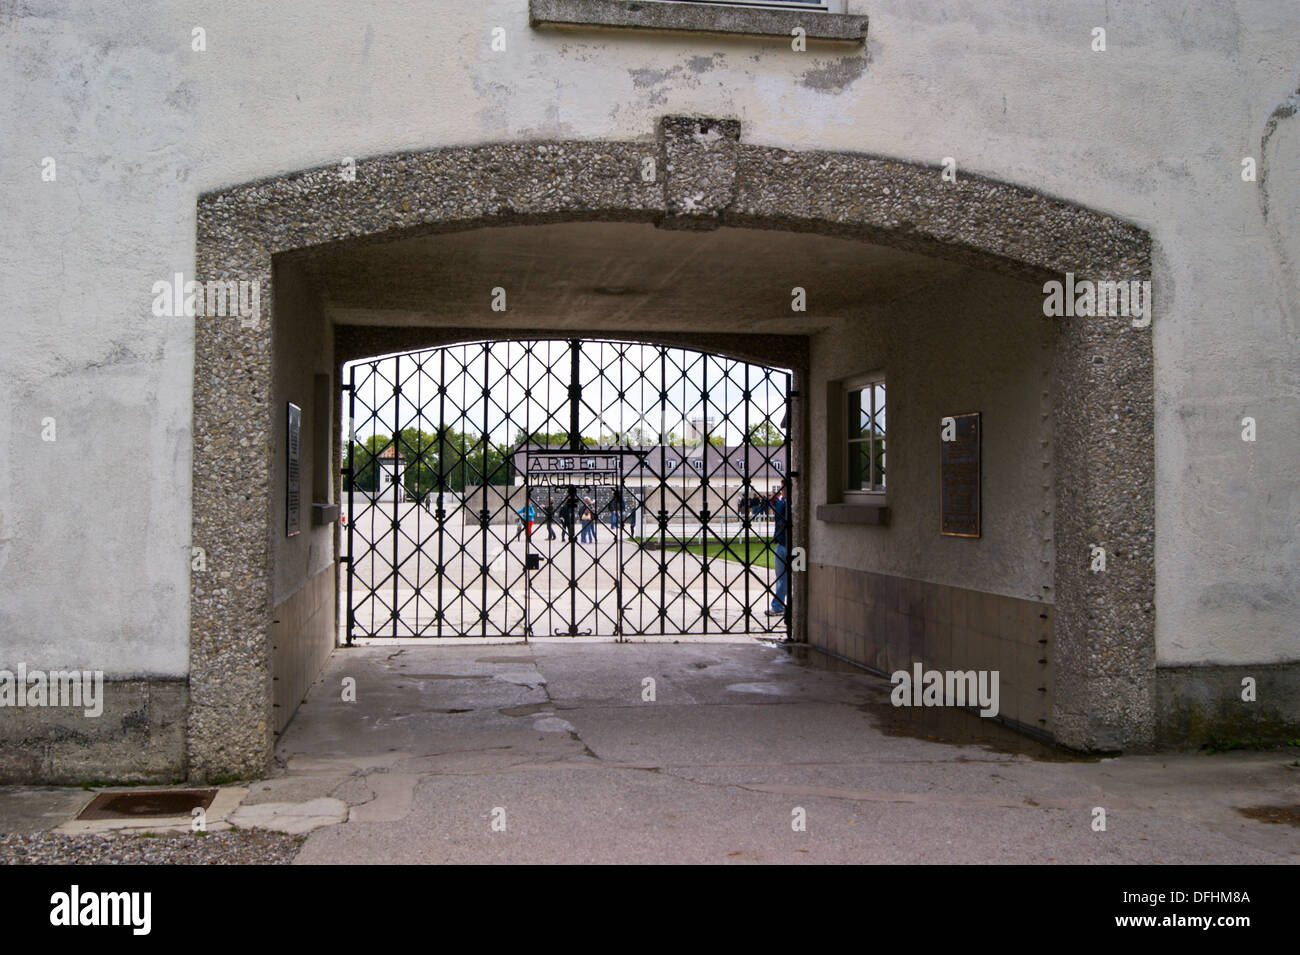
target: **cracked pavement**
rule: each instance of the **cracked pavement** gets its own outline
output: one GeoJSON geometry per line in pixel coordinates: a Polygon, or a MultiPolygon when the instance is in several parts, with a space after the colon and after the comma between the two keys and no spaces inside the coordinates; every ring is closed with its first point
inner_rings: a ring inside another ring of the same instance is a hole
{"type": "Polygon", "coordinates": [[[1293,863],[1300,859],[1300,829],[1246,818],[1240,808],[1300,804],[1297,750],[1206,755],[1195,753],[1075,760],[966,713],[893,709],[887,681],[856,670],[814,665],[770,644],[566,642],[504,645],[372,647],[337,650],[277,746],[277,775],[251,784],[239,813],[306,803],[318,819],[297,858],[297,863],[634,862],[1293,863]],[[355,677],[357,702],[342,702],[343,678],[355,677]],[[1106,831],[1092,828],[1097,806],[1106,810],[1106,831]],[[654,702],[642,699],[646,677],[654,679],[654,702]],[[807,831],[791,826],[802,808],[807,831]]]}

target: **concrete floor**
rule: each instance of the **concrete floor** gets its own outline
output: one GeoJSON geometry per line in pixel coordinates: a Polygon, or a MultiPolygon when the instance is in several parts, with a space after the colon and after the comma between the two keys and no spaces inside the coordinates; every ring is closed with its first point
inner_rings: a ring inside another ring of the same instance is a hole
{"type": "MultiPolygon", "coordinates": [[[[520,535],[516,521],[490,525],[486,533],[463,507],[453,511],[443,526],[416,504],[383,502],[352,515],[353,548],[351,605],[359,636],[432,637],[482,633],[480,611],[487,611],[486,633],[511,635],[567,633],[574,623],[579,632],[608,637],[621,632],[746,633],[786,631],[784,620],[766,617],[776,576],[773,568],[714,557],[706,564],[698,555],[677,550],[641,550],[630,539],[636,532],[630,524],[617,538],[605,521],[596,525],[597,542],[584,544],[565,541],[561,526],[536,525],[530,540],[520,535]],[[525,572],[525,558],[531,552],[541,557],[540,570],[525,572]]],[[[700,523],[677,517],[668,524],[670,539],[691,540],[701,533],[700,523]]],[[[720,518],[710,525],[713,535],[727,540],[743,533],[738,521],[720,518]]],[[[771,521],[754,521],[747,536],[757,541],[770,541],[771,521]]],[[[347,615],[340,615],[341,639],[346,640],[347,615]]],[[[345,607],[349,599],[345,576],[342,597],[345,607]]]]}
{"type": "Polygon", "coordinates": [[[1088,761],[1070,759],[965,713],[894,709],[883,679],[797,660],[778,646],[751,644],[562,642],[505,645],[368,647],[337,651],[277,747],[280,776],[252,784],[239,813],[286,813],[308,802],[325,819],[331,800],[348,806],[346,822],[314,828],[298,858],[300,863],[560,862],[702,862],[1293,863],[1300,859],[1300,829],[1248,819],[1239,808],[1300,804],[1299,752],[1291,751],[1130,757],[1088,761]],[[357,702],[341,702],[343,678],[356,679],[357,702]],[[1106,832],[1092,830],[1094,806],[1106,810],[1106,832]],[[655,679],[656,701],[642,701],[642,680],[655,679]],[[806,832],[791,829],[797,807],[806,814],[806,832]]]}

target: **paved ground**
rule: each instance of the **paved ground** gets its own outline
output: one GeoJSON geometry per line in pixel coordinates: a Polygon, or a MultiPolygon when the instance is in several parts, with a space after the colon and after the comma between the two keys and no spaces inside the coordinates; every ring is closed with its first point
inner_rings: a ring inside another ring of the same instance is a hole
{"type": "MultiPolygon", "coordinates": [[[[278,747],[279,776],[253,783],[231,820],[239,827],[310,830],[296,863],[561,862],[994,862],[1293,863],[1300,860],[1300,828],[1251,819],[1239,810],[1300,805],[1298,751],[1073,760],[963,713],[894,709],[884,680],[799,661],[778,647],[753,643],[612,644],[564,641],[523,645],[369,647],[337,651],[278,747]],[[341,702],[343,678],[356,679],[357,703],[341,702]],[[1106,810],[1106,831],[1092,831],[1094,806],[1106,810]],[[643,679],[655,679],[655,702],[642,701],[643,679]],[[797,808],[806,816],[806,832],[791,829],[797,808]]],[[[89,794],[13,789],[0,794],[0,831],[48,827],[67,817],[89,794]]]]}
{"type": "MultiPolygon", "coordinates": [[[[417,504],[382,502],[350,516],[353,554],[351,604],[360,634],[402,637],[484,633],[517,635],[566,633],[575,625],[578,632],[600,636],[624,632],[652,633],[656,631],[752,633],[785,630],[783,619],[766,617],[776,576],[772,568],[713,557],[709,560],[681,550],[642,549],[633,544],[631,526],[616,536],[606,523],[598,524],[596,543],[566,542],[561,528],[537,524],[530,540],[520,534],[518,523],[492,524],[485,531],[464,508],[454,509],[442,525],[417,504]],[[531,552],[541,559],[537,571],[526,571],[524,561],[531,552]]],[[[702,532],[699,523],[675,517],[666,532],[670,540],[691,540],[702,532]]],[[[738,520],[719,518],[710,525],[711,535],[729,540],[745,533],[738,520]]],[[[771,522],[754,521],[748,534],[756,543],[770,540],[771,522]]]]}

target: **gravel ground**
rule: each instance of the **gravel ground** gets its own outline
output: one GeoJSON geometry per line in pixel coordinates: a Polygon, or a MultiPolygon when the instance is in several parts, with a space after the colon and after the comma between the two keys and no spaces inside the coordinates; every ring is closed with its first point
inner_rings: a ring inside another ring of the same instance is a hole
{"type": "Polygon", "coordinates": [[[72,835],[50,832],[42,832],[20,835],[0,835],[0,864],[195,864],[212,865],[235,864],[289,864],[297,854],[306,837],[259,830],[231,830],[204,834],[114,835],[72,835]]]}

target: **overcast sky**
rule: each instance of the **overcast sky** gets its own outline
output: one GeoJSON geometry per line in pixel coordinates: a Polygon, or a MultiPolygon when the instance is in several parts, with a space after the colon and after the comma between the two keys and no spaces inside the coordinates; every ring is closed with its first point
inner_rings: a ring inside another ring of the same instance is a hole
{"type": "MultiPolygon", "coordinates": [[[[355,367],[357,389],[354,428],[358,440],[412,426],[432,433],[439,425],[438,381],[445,363],[447,394],[444,400],[446,425],[460,431],[489,432],[494,443],[510,441],[520,426],[531,432],[567,432],[569,421],[568,388],[570,372],[569,344],[565,341],[493,342],[487,355],[481,342],[348,364],[343,372],[345,382],[355,367]],[[401,396],[393,396],[392,388],[400,373],[401,396]]],[[[747,417],[751,426],[766,419],[779,426],[783,417],[788,372],[683,349],[587,340],[583,345],[579,376],[583,389],[580,417],[582,434],[592,437],[641,428],[655,436],[664,431],[686,434],[686,421],[707,416],[713,419],[711,434],[721,434],[727,444],[740,444],[747,417]],[[661,408],[659,389],[666,379],[668,398],[666,409],[661,408]],[[749,402],[743,400],[746,387],[752,392],[749,402]]]]}

